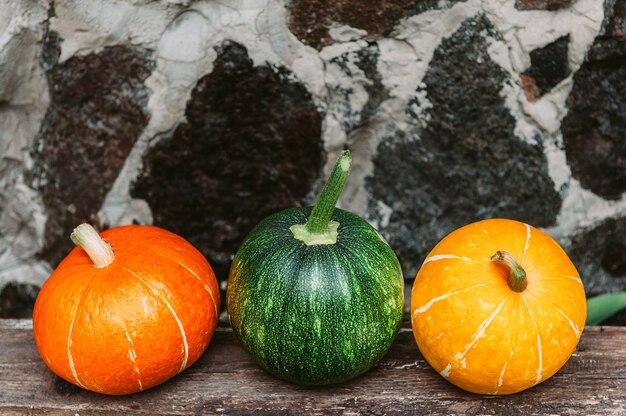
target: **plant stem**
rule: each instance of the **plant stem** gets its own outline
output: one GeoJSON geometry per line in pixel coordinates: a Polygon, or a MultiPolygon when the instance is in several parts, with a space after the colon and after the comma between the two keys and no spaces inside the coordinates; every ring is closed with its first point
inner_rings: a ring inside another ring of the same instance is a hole
{"type": "Polygon", "coordinates": [[[95,229],[90,224],[83,223],[74,229],[70,237],[73,242],[87,253],[96,268],[102,268],[111,264],[115,257],[112,247],[107,242],[103,240],[95,229]]]}
{"type": "Polygon", "coordinates": [[[509,253],[505,251],[497,251],[491,258],[491,260],[505,265],[510,269],[510,273],[507,282],[511,290],[518,292],[524,291],[527,286],[526,272],[513,256],[509,253]]]}
{"type": "Polygon", "coordinates": [[[331,174],[321,193],[318,197],[314,207],[305,225],[306,230],[312,234],[320,234],[325,233],[328,229],[331,217],[338,199],[341,194],[350,170],[352,161],[349,150],[345,150],[339,157],[331,174]]]}
{"type": "Polygon", "coordinates": [[[349,151],[345,149],[339,157],[329,178],[323,189],[317,199],[316,203],[305,224],[296,224],[290,227],[295,238],[310,246],[314,245],[335,244],[337,240],[338,234],[339,223],[335,221],[330,220],[334,211],[338,199],[341,194],[350,170],[352,160],[349,151]]]}

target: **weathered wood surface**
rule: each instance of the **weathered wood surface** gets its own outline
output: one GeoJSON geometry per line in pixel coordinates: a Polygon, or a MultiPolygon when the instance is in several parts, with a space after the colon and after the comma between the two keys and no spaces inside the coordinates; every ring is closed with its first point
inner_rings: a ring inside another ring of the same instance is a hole
{"type": "Polygon", "coordinates": [[[64,415],[113,414],[256,414],[261,413],[286,414],[448,414],[549,415],[626,415],[626,327],[587,327],[577,350],[565,367],[551,379],[523,393],[498,397],[474,395],[460,390],[451,385],[430,368],[418,351],[408,324],[403,327],[393,347],[377,367],[357,379],[342,385],[324,388],[304,388],[281,381],[265,373],[255,365],[237,343],[230,328],[219,328],[208,350],[196,364],[178,376],[160,386],[142,393],[123,397],[104,396],[80,389],[53,375],[40,359],[33,341],[31,320],[0,320],[0,415],[27,414],[64,415]]]}

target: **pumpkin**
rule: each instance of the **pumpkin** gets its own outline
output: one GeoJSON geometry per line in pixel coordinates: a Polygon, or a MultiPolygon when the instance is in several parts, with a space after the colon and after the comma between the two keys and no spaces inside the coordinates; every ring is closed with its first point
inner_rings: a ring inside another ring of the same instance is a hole
{"type": "Polygon", "coordinates": [[[509,394],[521,391],[548,379],[563,366],[575,350],[585,323],[586,309],[585,293],[580,277],[567,255],[553,239],[539,230],[521,222],[503,219],[490,219],[468,225],[453,232],[440,241],[428,255],[416,277],[411,293],[411,318],[414,335],[421,353],[433,368],[454,385],[471,392],[482,394],[509,394]]]}
{"type": "Polygon", "coordinates": [[[33,315],[34,336],[39,353],[49,368],[60,377],[83,388],[104,394],[120,395],[138,392],[160,384],[193,364],[207,347],[216,327],[219,311],[219,290],[212,269],[202,254],[183,238],[157,227],[132,225],[109,229],[100,235],[90,225],[82,224],[74,230],[71,238],[77,245],[59,265],[43,286],[36,300],[33,315]]]}
{"type": "Polygon", "coordinates": [[[229,276],[227,290],[227,307],[234,332],[244,347],[263,368],[278,377],[301,385],[322,385],[342,382],[352,378],[372,367],[389,349],[401,324],[403,313],[403,279],[399,262],[391,248],[374,228],[357,215],[334,207],[346,181],[351,164],[350,154],[346,150],[340,157],[314,208],[291,208],[270,216],[259,223],[247,236],[235,256],[229,276]]]}

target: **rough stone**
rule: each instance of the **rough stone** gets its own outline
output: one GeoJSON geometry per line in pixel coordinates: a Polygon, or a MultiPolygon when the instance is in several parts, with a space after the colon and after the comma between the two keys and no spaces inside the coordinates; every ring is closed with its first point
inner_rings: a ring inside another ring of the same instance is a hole
{"type": "Polygon", "coordinates": [[[35,164],[30,176],[32,185],[40,191],[47,209],[46,244],[40,255],[54,267],[69,251],[72,246],[69,236],[72,229],[82,222],[91,221],[98,211],[134,144],[147,124],[150,115],[146,109],[149,91],[143,83],[150,74],[153,65],[142,53],[124,46],[108,47],[100,53],[81,57],[74,57],[57,65],[59,39],[52,31],[42,59],[47,75],[51,97],[51,103],[36,139],[33,157],[35,164]]]}
{"type": "Polygon", "coordinates": [[[61,52],[61,44],[62,40],[58,33],[50,28],[50,20],[57,16],[54,2],[53,0],[49,0],[47,15],[47,20],[44,25],[43,45],[40,60],[40,64],[44,71],[48,72],[58,63],[61,52]]]}
{"type": "Polygon", "coordinates": [[[12,282],[5,285],[0,293],[0,318],[10,318],[14,319],[25,318],[31,318],[35,301],[39,292],[39,286],[12,282]]]}
{"type": "Polygon", "coordinates": [[[544,10],[553,11],[568,7],[573,4],[575,0],[515,0],[515,8],[519,10],[544,10]]]}
{"type": "MultiPolygon", "coordinates": [[[[399,256],[406,278],[412,278],[430,249],[444,236],[458,227],[477,220],[492,217],[505,217],[524,221],[536,226],[554,225],[561,201],[548,174],[546,159],[540,145],[529,144],[514,135],[515,121],[505,106],[500,92],[505,82],[511,82],[506,72],[491,60],[487,51],[489,37],[499,37],[483,15],[465,21],[451,37],[445,38],[435,52],[422,84],[432,108],[427,110],[431,121],[420,130],[421,120],[415,120],[416,128],[411,131],[397,131],[383,140],[374,159],[374,174],[368,178],[367,185],[371,192],[370,212],[381,226],[383,233],[399,256]],[[392,211],[386,221],[379,208],[382,203],[392,211]]],[[[414,101],[419,101],[424,91],[417,91],[414,101]]],[[[411,103],[406,112],[411,117],[411,103]]]]}
{"type": "MultiPolygon", "coordinates": [[[[34,2],[26,0],[19,0],[8,2],[0,2],[0,290],[7,282],[21,280],[16,271],[22,267],[28,268],[34,264],[28,261],[41,247],[43,239],[36,237],[43,233],[45,219],[39,215],[41,211],[36,201],[37,194],[24,184],[23,172],[30,167],[31,161],[28,151],[32,145],[49,103],[48,87],[45,75],[39,62],[42,50],[41,40],[44,35],[48,10],[43,2],[34,2]]],[[[29,277],[30,281],[41,281],[42,277],[32,273],[29,277]]]]}
{"type": "Polygon", "coordinates": [[[130,191],[133,197],[146,199],[152,209],[155,225],[162,226],[185,237],[207,256],[220,280],[226,280],[233,255],[246,234],[264,217],[281,209],[303,204],[320,172],[324,159],[321,140],[321,116],[306,89],[285,67],[264,65],[254,67],[243,45],[226,40],[217,50],[213,71],[200,79],[193,90],[185,112],[187,121],[177,127],[171,138],[158,142],[144,159],[144,169],[130,191]]]}
{"type": "Polygon", "coordinates": [[[572,172],[572,176],[579,180],[583,187],[607,199],[618,199],[626,189],[626,1],[617,1],[603,33],[596,38],[588,53],[585,61],[574,77],[574,84],[567,102],[569,111],[562,124],[562,131],[568,163],[572,172]]]}
{"type": "Polygon", "coordinates": [[[336,26],[345,25],[355,28],[365,30],[368,34],[367,38],[371,40],[386,36],[392,33],[395,26],[401,19],[430,10],[449,6],[462,0],[422,0],[418,1],[408,0],[388,0],[372,2],[358,6],[353,1],[343,0],[330,1],[318,0],[292,0],[288,7],[289,15],[289,29],[302,41],[318,50],[333,42],[329,34],[329,29],[336,26]]]}
{"type": "Polygon", "coordinates": [[[568,61],[568,49],[570,37],[568,34],[541,48],[536,49],[530,52],[531,66],[520,75],[521,84],[526,96],[529,101],[534,102],[538,98],[548,92],[571,73],[568,61]]]}
{"type": "Polygon", "coordinates": [[[594,296],[599,294],[626,290],[626,248],[626,217],[606,220],[589,230],[580,233],[573,237],[570,244],[565,248],[580,274],[588,296],[594,296]]]}
{"type": "Polygon", "coordinates": [[[344,53],[330,60],[330,64],[336,64],[351,83],[347,86],[339,85],[330,85],[333,104],[334,108],[339,110],[342,128],[347,134],[368,121],[370,117],[374,115],[382,102],[389,97],[388,91],[383,84],[382,77],[377,68],[377,64],[380,57],[380,50],[377,43],[371,41],[367,46],[357,51],[344,53]],[[367,100],[361,108],[353,108],[350,97],[354,92],[354,86],[357,82],[362,86],[367,95],[367,100]],[[363,74],[353,73],[355,69],[363,74]]]}
{"type": "Polygon", "coordinates": [[[608,8],[605,13],[608,18],[608,21],[603,31],[609,36],[623,38],[626,34],[626,3],[622,0],[612,0],[611,2],[607,1],[607,5],[611,5],[613,7],[608,8]]]}

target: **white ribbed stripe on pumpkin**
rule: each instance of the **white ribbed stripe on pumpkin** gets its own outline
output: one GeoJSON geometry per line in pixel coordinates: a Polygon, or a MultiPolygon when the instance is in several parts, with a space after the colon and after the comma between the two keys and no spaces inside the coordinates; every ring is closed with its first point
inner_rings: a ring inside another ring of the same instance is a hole
{"type": "Polygon", "coordinates": [[[524,261],[525,256],[527,251],[529,247],[529,243],[531,235],[531,229],[529,225],[528,224],[524,224],[526,228],[526,238],[524,250],[522,254],[522,258],[520,259],[520,263],[521,265],[524,261]]]}
{"type": "Polygon", "coordinates": [[[458,259],[469,262],[474,262],[471,258],[459,256],[452,254],[441,254],[439,255],[434,255],[429,257],[424,260],[423,264],[426,264],[430,262],[437,261],[445,259],[458,259]]]}
{"type": "Polygon", "coordinates": [[[486,330],[495,318],[501,309],[504,305],[507,299],[504,299],[498,306],[492,314],[484,321],[479,325],[477,332],[473,336],[471,341],[462,353],[458,353],[454,356],[458,360],[462,360],[469,351],[476,343],[479,339],[483,337],[486,330]]]}
{"type": "Polygon", "coordinates": [[[139,368],[136,362],[137,355],[135,350],[134,347],[132,340],[128,331],[125,331],[126,337],[128,340],[130,344],[130,348],[129,351],[128,349],[129,357],[134,366],[136,374],[137,374],[137,379],[140,390],[141,391],[143,391],[143,386],[141,380],[141,376],[139,368]]]}
{"type": "Polygon", "coordinates": [[[578,327],[568,315],[562,310],[556,306],[551,304],[568,322],[570,326],[578,338],[579,335],[580,337],[580,331],[578,327]]]}
{"type": "Polygon", "coordinates": [[[538,384],[542,378],[541,372],[542,374],[543,359],[542,346],[537,324],[533,314],[532,313],[525,297],[523,295],[522,298],[525,304],[529,314],[537,332],[537,348],[539,364],[538,366],[537,375],[534,385],[538,384]]]}
{"type": "Polygon", "coordinates": [[[187,270],[200,281],[203,285],[204,289],[208,292],[210,296],[216,313],[216,318],[217,316],[218,318],[219,314],[218,306],[215,299],[214,294],[209,285],[202,280],[193,270],[184,264],[179,261],[178,260],[178,264],[185,268],[187,270]]]}
{"type": "Polygon", "coordinates": [[[126,271],[137,278],[139,280],[160,300],[163,302],[170,311],[176,321],[180,331],[183,343],[183,358],[180,367],[179,372],[185,369],[188,360],[189,352],[188,343],[187,339],[182,323],[171,305],[163,295],[155,288],[135,273],[128,269],[120,266],[120,268],[126,271]]]}
{"type": "Polygon", "coordinates": [[[91,281],[92,277],[85,284],[82,289],[78,298],[77,304],[73,314],[68,333],[67,347],[67,351],[69,366],[76,383],[81,387],[86,388],[79,378],[76,370],[75,365],[71,352],[72,338],[71,340],[75,320],[81,303],[83,299],[84,291],[85,293],[86,288],[91,281]]]}
{"type": "Polygon", "coordinates": [[[463,289],[447,293],[443,295],[433,298],[421,307],[414,310],[413,313],[415,315],[426,312],[433,304],[437,302],[447,298],[454,295],[472,290],[476,288],[486,286],[486,284],[482,283],[484,284],[479,284],[463,289]]]}

